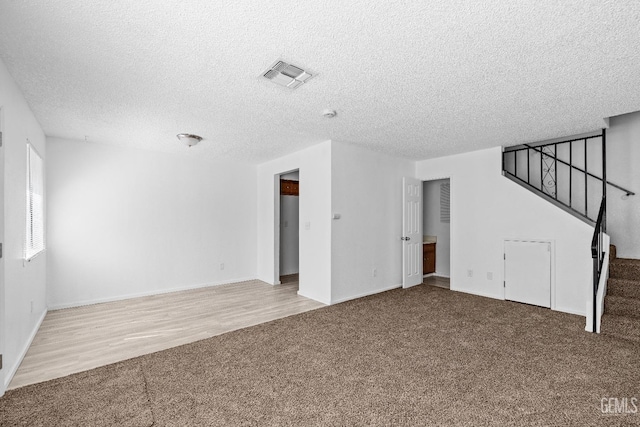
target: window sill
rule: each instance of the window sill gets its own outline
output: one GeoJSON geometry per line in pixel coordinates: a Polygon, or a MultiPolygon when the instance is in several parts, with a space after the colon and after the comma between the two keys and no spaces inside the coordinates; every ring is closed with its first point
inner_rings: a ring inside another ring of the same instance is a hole
{"type": "Polygon", "coordinates": [[[25,258],[24,261],[26,263],[30,262],[36,258],[40,255],[44,253],[46,249],[44,249],[40,251],[28,258],[25,258]]]}

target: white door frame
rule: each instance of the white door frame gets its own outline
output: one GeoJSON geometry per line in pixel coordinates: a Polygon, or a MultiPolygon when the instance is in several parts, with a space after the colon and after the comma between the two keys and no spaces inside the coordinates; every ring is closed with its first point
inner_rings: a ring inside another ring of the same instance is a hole
{"type": "Polygon", "coordinates": [[[280,177],[282,173],[274,174],[274,273],[273,284],[277,285],[281,284],[280,279],[280,195],[280,177]]]}
{"type": "Polygon", "coordinates": [[[422,218],[421,218],[423,225],[423,234],[425,233],[424,228],[424,206],[425,202],[424,197],[424,187],[425,183],[436,181],[448,180],[450,188],[450,211],[449,234],[449,270],[450,290],[451,288],[451,283],[454,271],[452,267],[453,261],[452,255],[453,251],[452,249],[453,245],[453,227],[451,226],[453,222],[453,218],[451,214],[453,211],[453,191],[452,180],[451,176],[446,176],[442,177],[432,178],[426,179],[422,179],[423,191],[423,201],[422,218]]]}
{"type": "MultiPolygon", "coordinates": [[[[456,270],[455,257],[453,256],[455,252],[454,250],[456,243],[456,237],[457,231],[453,224],[455,223],[454,216],[457,208],[455,204],[457,201],[454,190],[454,177],[452,173],[448,175],[439,175],[423,177],[419,176],[417,179],[421,180],[424,186],[424,182],[448,179],[450,186],[450,213],[451,213],[449,225],[450,229],[449,256],[450,278],[449,276],[450,286],[450,290],[457,290],[455,277],[457,277],[456,270]]],[[[420,221],[424,221],[423,216],[420,221]]]]}
{"type": "MultiPolygon", "coordinates": [[[[281,284],[280,277],[280,250],[281,244],[280,240],[281,214],[280,209],[281,191],[280,182],[281,176],[297,171],[299,172],[301,168],[296,168],[277,173],[274,176],[274,275],[273,282],[275,286],[281,284]]],[[[301,262],[303,254],[299,245],[299,265],[301,262]]]]}

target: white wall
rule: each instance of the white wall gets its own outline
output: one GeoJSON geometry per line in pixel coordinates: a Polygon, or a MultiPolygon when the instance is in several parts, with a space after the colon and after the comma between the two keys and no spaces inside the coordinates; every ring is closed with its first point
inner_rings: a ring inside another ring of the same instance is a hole
{"type": "Polygon", "coordinates": [[[622,192],[610,186],[607,190],[607,213],[608,233],[611,237],[611,243],[615,245],[619,257],[633,258],[640,259],[640,118],[640,111],[611,118],[609,122],[610,126],[607,132],[607,180],[622,186],[637,194],[625,200],[621,200],[622,192]]]}
{"type": "Polygon", "coordinates": [[[299,196],[280,196],[280,274],[281,276],[299,273],[299,196]]]}
{"type": "Polygon", "coordinates": [[[299,294],[326,304],[331,302],[331,161],[332,144],[330,140],[295,153],[258,165],[257,172],[258,199],[257,204],[257,270],[259,279],[271,284],[278,283],[279,279],[276,267],[279,263],[279,246],[277,245],[280,227],[277,219],[279,215],[279,174],[299,169],[301,188],[299,199],[299,216],[300,220],[299,235],[300,270],[299,294]]]}
{"type": "Polygon", "coordinates": [[[299,181],[299,171],[295,171],[281,175],[281,179],[297,181],[299,181]]]}
{"type": "Polygon", "coordinates": [[[331,241],[332,290],[331,299],[333,303],[347,300],[401,286],[402,278],[402,184],[402,176],[412,176],[414,172],[414,163],[410,161],[394,158],[342,143],[332,142],[332,212],[340,214],[340,219],[332,220],[331,241]],[[375,268],[377,276],[372,275],[375,268]]]}
{"type": "MultiPolygon", "coordinates": [[[[1,395],[18,367],[46,312],[46,272],[48,249],[28,263],[23,263],[25,234],[26,208],[26,145],[27,139],[32,143],[45,161],[45,170],[48,166],[48,160],[44,134],[19,89],[8,72],[4,64],[0,60],[0,109],[2,110],[4,163],[4,236],[3,240],[4,284],[4,295],[0,295],[0,299],[4,316],[4,326],[0,343],[3,354],[3,367],[4,381],[0,386],[1,395]]],[[[45,214],[45,228],[48,219],[45,214]]],[[[44,201],[48,201],[47,193],[44,201]]]]}
{"type": "Polygon", "coordinates": [[[255,166],[225,162],[216,163],[162,153],[67,140],[49,139],[47,180],[49,195],[48,213],[49,223],[48,301],[50,308],[66,307],[251,279],[256,277],[256,177],[255,166]]]}
{"type": "Polygon", "coordinates": [[[441,222],[440,217],[440,192],[441,184],[450,182],[447,179],[440,180],[428,181],[423,183],[423,202],[424,206],[423,213],[423,235],[437,236],[436,253],[436,275],[443,277],[450,277],[450,223],[441,222]]]}
{"type": "Polygon", "coordinates": [[[423,180],[437,179],[448,175],[451,179],[451,289],[500,299],[504,298],[503,278],[504,274],[504,239],[523,239],[552,240],[555,251],[552,282],[552,308],[561,311],[584,315],[592,284],[590,244],[593,228],[549,203],[501,175],[501,147],[491,149],[417,162],[416,176],[423,180]],[[467,270],[473,270],[473,277],[468,277],[467,270]],[[487,272],[493,273],[493,280],[488,279],[487,272]]]}

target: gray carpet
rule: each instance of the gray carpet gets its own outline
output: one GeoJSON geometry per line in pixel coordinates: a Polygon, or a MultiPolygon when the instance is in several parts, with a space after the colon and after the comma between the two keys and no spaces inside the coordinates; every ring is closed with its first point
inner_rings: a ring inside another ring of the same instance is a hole
{"type": "Polygon", "coordinates": [[[640,347],[634,342],[584,332],[584,318],[530,306],[468,295],[423,285],[407,290],[396,290],[286,318],[79,374],[10,391],[0,401],[0,424],[45,426],[96,425],[156,426],[313,425],[452,425],[463,426],[504,425],[548,425],[567,426],[640,425],[640,414],[613,415],[601,413],[602,398],[640,398],[640,347]]]}
{"type": "Polygon", "coordinates": [[[601,325],[601,333],[615,337],[634,341],[640,346],[640,260],[634,259],[616,258],[616,247],[612,245],[610,253],[610,272],[607,284],[607,294],[605,298],[605,309],[601,325]]]}

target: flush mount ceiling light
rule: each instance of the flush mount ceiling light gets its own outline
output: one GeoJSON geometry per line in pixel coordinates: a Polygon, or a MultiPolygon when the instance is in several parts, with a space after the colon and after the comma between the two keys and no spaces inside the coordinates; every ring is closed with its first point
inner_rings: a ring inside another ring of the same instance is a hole
{"type": "Polygon", "coordinates": [[[322,111],[322,116],[326,118],[334,118],[337,114],[338,113],[334,110],[330,109],[326,109],[322,111]]]}
{"type": "Polygon", "coordinates": [[[197,135],[185,133],[181,133],[177,135],[177,138],[185,144],[190,147],[197,144],[199,142],[203,139],[203,138],[197,135]]]}
{"type": "Polygon", "coordinates": [[[312,73],[299,67],[292,65],[278,59],[269,69],[262,73],[263,77],[279,85],[292,89],[294,89],[300,86],[313,77],[312,73]]]}

